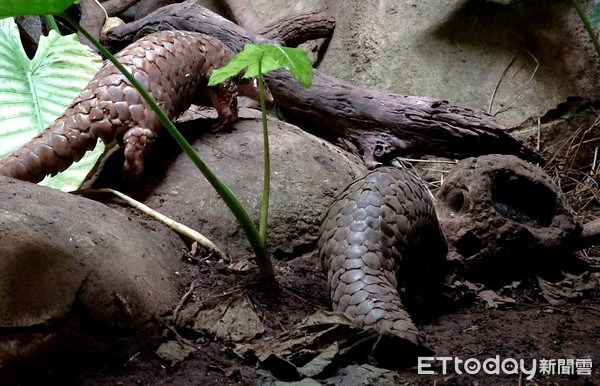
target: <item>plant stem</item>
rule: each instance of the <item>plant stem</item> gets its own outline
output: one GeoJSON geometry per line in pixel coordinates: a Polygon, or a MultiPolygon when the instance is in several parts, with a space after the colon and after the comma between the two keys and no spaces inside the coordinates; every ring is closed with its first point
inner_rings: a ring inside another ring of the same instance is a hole
{"type": "Polygon", "coordinates": [[[259,228],[259,235],[266,246],[267,238],[268,212],[270,192],[270,156],[268,131],[266,111],[265,92],[264,80],[262,74],[262,59],[263,54],[258,64],[258,83],[262,116],[263,136],[264,160],[263,193],[261,206],[259,228]]]}
{"type": "Polygon", "coordinates": [[[201,159],[198,154],[157,104],[153,97],[145,90],[141,86],[132,75],[106,48],[95,39],[73,19],[65,13],[59,15],[73,26],[77,31],[82,33],[101,53],[119,69],[127,79],[138,91],[151,108],[157,115],[165,127],[179,145],[190,158],[221,197],[227,205],[234,215],[242,228],[256,255],[260,271],[264,278],[268,280],[274,280],[274,273],[269,254],[266,248],[266,244],[262,241],[259,233],[247,212],[233,192],[217,178],[201,159]]]}
{"type": "Polygon", "coordinates": [[[592,26],[588,18],[580,5],[578,0],[570,0],[578,14],[583,23],[584,27],[588,33],[595,48],[599,57],[600,57],[600,43],[592,26]]]}
{"type": "Polygon", "coordinates": [[[48,29],[53,30],[60,35],[61,35],[60,31],[53,16],[51,15],[44,15],[44,18],[46,22],[48,29]]]}

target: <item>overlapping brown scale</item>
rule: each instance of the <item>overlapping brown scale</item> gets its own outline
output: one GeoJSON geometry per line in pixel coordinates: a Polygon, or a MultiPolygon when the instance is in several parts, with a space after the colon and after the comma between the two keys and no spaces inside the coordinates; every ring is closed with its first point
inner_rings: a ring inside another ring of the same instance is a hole
{"type": "Polygon", "coordinates": [[[440,264],[430,264],[431,260],[440,263],[444,258],[445,242],[441,233],[429,194],[420,181],[406,171],[390,168],[381,168],[365,176],[348,187],[332,205],[323,220],[318,245],[322,265],[328,276],[328,283],[333,310],[347,314],[358,326],[377,330],[383,334],[392,334],[416,344],[422,344],[422,339],[403,305],[398,291],[397,272],[404,264],[410,250],[418,250],[418,232],[436,232],[435,237],[425,237],[429,240],[438,240],[440,244],[439,255],[414,257],[418,267],[418,259],[422,259],[422,267],[438,268],[440,264]]]}
{"type": "MultiPolygon", "coordinates": [[[[82,157],[85,152],[94,148],[98,137],[105,142],[111,142],[116,138],[123,141],[126,156],[125,171],[135,177],[143,173],[143,161],[146,156],[158,129],[162,126],[156,114],[150,110],[139,94],[112,64],[106,63],[60,118],[53,123],[40,135],[24,146],[0,161],[0,174],[34,182],[38,182],[49,174],[53,175],[63,170],[82,157]]],[[[207,103],[210,95],[221,122],[220,126],[227,126],[237,119],[236,90],[235,85],[231,80],[215,91],[208,90],[206,84],[211,71],[222,66],[230,60],[234,54],[217,39],[197,33],[184,31],[164,31],[149,35],[127,47],[115,56],[152,95],[168,116],[175,118],[193,103],[207,103]]]]}
{"type": "Polygon", "coordinates": [[[40,158],[35,152],[31,151],[28,151],[23,154],[22,159],[22,164],[26,164],[31,166],[32,169],[36,170],[40,170],[44,168],[45,168],[45,166],[40,158]]]}

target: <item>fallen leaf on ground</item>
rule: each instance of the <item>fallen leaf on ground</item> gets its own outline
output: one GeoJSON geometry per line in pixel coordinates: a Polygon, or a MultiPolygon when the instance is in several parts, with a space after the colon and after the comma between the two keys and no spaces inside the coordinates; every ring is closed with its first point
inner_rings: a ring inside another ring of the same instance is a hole
{"type": "Polygon", "coordinates": [[[228,294],[214,297],[199,304],[195,303],[190,304],[180,311],[177,320],[177,327],[191,329],[200,333],[207,334],[222,340],[236,342],[255,337],[265,331],[265,327],[255,311],[254,305],[247,294],[245,290],[237,290],[228,294]]]}
{"type": "Polygon", "coordinates": [[[301,324],[275,337],[254,343],[236,345],[235,353],[247,361],[257,361],[262,368],[271,371],[276,378],[289,382],[313,378],[321,379],[336,372],[339,367],[352,362],[361,363],[374,359],[377,363],[392,367],[401,367],[414,364],[418,355],[433,355],[432,351],[425,347],[417,347],[407,341],[396,336],[380,334],[372,330],[364,330],[353,325],[345,315],[326,311],[319,311],[306,318],[301,324]]]}
{"type": "Polygon", "coordinates": [[[299,369],[300,374],[306,377],[311,377],[319,375],[323,373],[332,363],[335,357],[339,351],[337,342],[335,342],[323,350],[318,356],[313,359],[308,363],[299,369]]]}
{"type": "Polygon", "coordinates": [[[394,379],[395,373],[394,371],[380,368],[366,364],[360,365],[353,365],[343,368],[334,376],[326,379],[326,385],[333,385],[356,386],[379,385],[391,385],[398,384],[396,380],[394,379]]]}
{"type": "Polygon", "coordinates": [[[193,352],[197,350],[193,347],[179,343],[178,341],[167,341],[159,346],[156,353],[159,357],[165,361],[170,362],[170,366],[174,366],[184,360],[193,353],[193,352]]]}
{"type": "Polygon", "coordinates": [[[486,308],[497,308],[500,306],[513,305],[517,302],[515,300],[509,297],[499,295],[495,291],[491,290],[484,290],[479,292],[477,296],[486,302],[486,308]]]}
{"type": "Polygon", "coordinates": [[[544,297],[550,304],[555,305],[563,303],[567,300],[571,300],[583,297],[586,292],[592,291],[598,289],[600,286],[600,273],[596,272],[594,273],[586,272],[580,275],[575,275],[567,273],[564,274],[564,279],[558,282],[551,282],[540,277],[537,277],[540,288],[544,297]]]}

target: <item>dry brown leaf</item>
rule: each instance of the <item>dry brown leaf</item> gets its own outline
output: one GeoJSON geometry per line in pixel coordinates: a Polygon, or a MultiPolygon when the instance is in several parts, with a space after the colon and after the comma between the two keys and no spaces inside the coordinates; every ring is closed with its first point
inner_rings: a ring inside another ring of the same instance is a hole
{"type": "Polygon", "coordinates": [[[177,341],[167,341],[159,346],[156,353],[159,357],[165,361],[170,362],[170,365],[173,366],[181,362],[193,353],[196,349],[188,345],[181,344],[177,341]]]}
{"type": "Polygon", "coordinates": [[[499,295],[495,291],[491,290],[483,290],[478,293],[478,297],[485,301],[487,308],[497,308],[500,306],[513,305],[517,302],[515,300],[509,297],[499,295]]]}
{"type": "Polygon", "coordinates": [[[261,320],[255,311],[255,307],[245,291],[239,290],[226,295],[213,298],[199,304],[194,303],[189,305],[184,309],[179,312],[177,323],[179,327],[192,329],[198,332],[208,334],[222,340],[238,342],[247,339],[253,338],[265,331],[265,328],[261,320]]]}
{"type": "Polygon", "coordinates": [[[596,272],[594,273],[586,272],[580,275],[575,275],[567,273],[564,274],[564,279],[558,282],[551,282],[539,277],[537,277],[540,288],[544,297],[550,304],[555,305],[563,303],[567,300],[571,300],[583,297],[585,293],[600,288],[600,273],[596,272]]]}

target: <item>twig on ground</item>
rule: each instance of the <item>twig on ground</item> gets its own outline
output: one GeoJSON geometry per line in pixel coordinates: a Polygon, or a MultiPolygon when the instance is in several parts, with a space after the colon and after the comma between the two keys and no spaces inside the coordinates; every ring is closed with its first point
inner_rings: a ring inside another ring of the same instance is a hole
{"type": "Polygon", "coordinates": [[[189,290],[182,296],[179,302],[173,311],[173,313],[172,317],[173,321],[176,321],[179,312],[182,307],[184,306],[188,299],[193,293],[193,292],[198,285],[197,281],[193,281],[190,286],[189,290]]]}
{"type": "Polygon", "coordinates": [[[122,193],[112,189],[106,188],[100,189],[86,189],[77,191],[73,193],[80,194],[109,193],[115,195],[137,209],[151,217],[163,223],[178,233],[193,241],[197,242],[208,250],[216,255],[221,259],[226,260],[226,255],[213,243],[207,238],[198,232],[182,224],[177,222],[142,203],[133,199],[122,193]]]}

